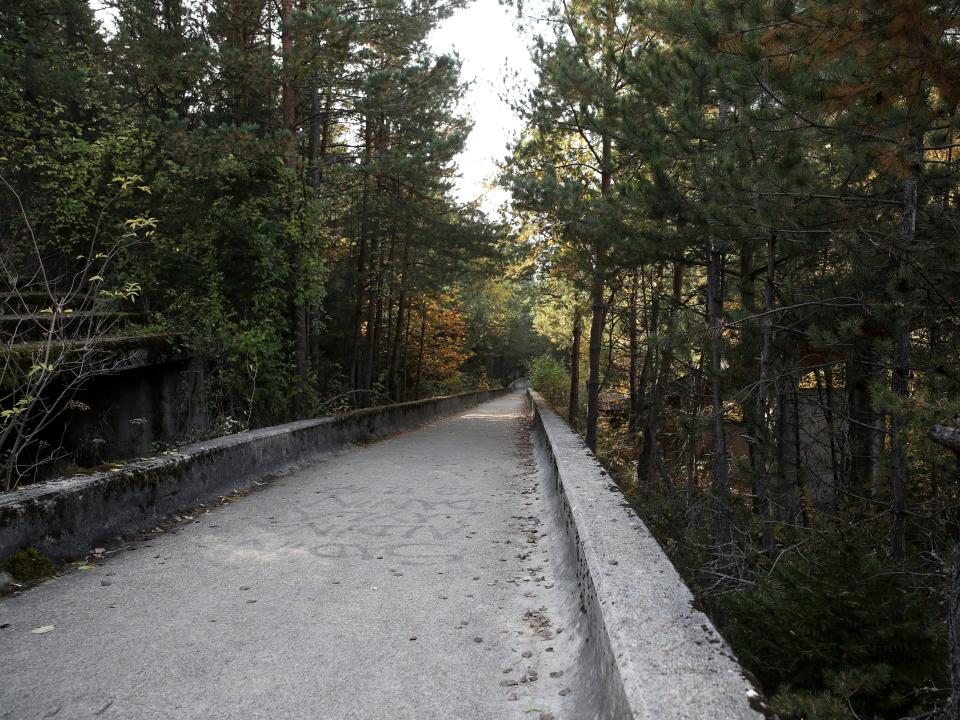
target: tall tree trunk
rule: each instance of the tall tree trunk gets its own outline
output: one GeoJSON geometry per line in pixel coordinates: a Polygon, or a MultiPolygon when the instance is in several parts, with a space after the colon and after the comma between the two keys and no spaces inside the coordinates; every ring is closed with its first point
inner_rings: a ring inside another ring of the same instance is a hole
{"type": "MultiPolygon", "coordinates": [[[[654,295],[652,291],[648,294],[647,274],[642,272],[640,275],[639,304],[643,309],[642,313],[638,310],[638,314],[643,316],[637,319],[641,326],[645,328],[649,336],[649,328],[655,326],[657,321],[654,317],[655,304],[653,300],[654,295]]],[[[638,412],[642,413],[645,402],[645,395],[653,367],[654,353],[646,351],[643,355],[643,360],[637,381],[637,388],[638,396],[637,400],[638,412]]]]}
{"type": "MultiPolygon", "coordinates": [[[[376,203],[378,221],[370,239],[370,265],[368,275],[367,324],[366,331],[366,354],[363,364],[363,389],[372,390],[377,376],[377,362],[379,350],[380,324],[382,309],[382,290],[385,258],[384,245],[381,236],[383,232],[383,220],[379,205],[385,195],[383,169],[378,165],[376,173],[376,203]]],[[[384,112],[380,111],[376,124],[376,138],[374,143],[377,157],[381,157],[386,149],[386,123],[384,112]]]]}
{"type": "MultiPolygon", "coordinates": [[[[386,316],[382,324],[384,328],[385,334],[382,341],[382,345],[386,352],[386,366],[387,374],[386,381],[389,389],[390,381],[389,373],[391,365],[394,330],[394,310],[395,302],[392,283],[386,282],[390,290],[386,298],[386,316]]],[[[389,267],[393,267],[392,261],[389,267]]],[[[388,388],[388,395],[391,393],[388,388]]]]}
{"type": "Polygon", "coordinates": [[[638,381],[639,359],[638,314],[637,310],[639,283],[638,272],[636,269],[632,274],[629,301],[629,409],[628,428],[631,434],[636,432],[639,424],[640,404],[638,381]]]}
{"type": "Polygon", "coordinates": [[[307,399],[307,391],[309,383],[308,338],[308,323],[307,308],[300,292],[298,292],[294,302],[294,324],[295,377],[294,414],[297,419],[303,419],[308,414],[307,399]]]}
{"type": "Polygon", "coordinates": [[[636,473],[638,482],[653,483],[655,479],[655,469],[657,462],[657,433],[656,428],[659,412],[657,393],[659,392],[658,383],[662,359],[658,352],[661,293],[660,287],[662,280],[663,268],[660,264],[655,273],[651,273],[649,310],[646,334],[647,339],[642,377],[644,384],[640,386],[640,391],[645,392],[647,375],[651,376],[650,389],[646,399],[646,414],[636,473]]]}
{"type": "MultiPolygon", "coordinates": [[[[322,111],[320,105],[319,78],[315,73],[311,80],[310,96],[311,116],[309,156],[309,185],[318,192],[323,181],[323,168],[325,163],[329,141],[332,97],[328,90],[326,94],[322,111]]],[[[318,303],[309,313],[308,321],[309,353],[314,380],[319,382],[321,350],[320,345],[320,319],[322,315],[322,303],[318,303]]]]}
{"type": "MultiPolygon", "coordinates": [[[[909,395],[909,371],[911,348],[911,325],[910,308],[912,303],[909,255],[915,241],[918,198],[919,175],[922,150],[919,136],[911,135],[911,164],[908,177],[904,182],[902,219],[897,261],[896,292],[897,306],[895,324],[891,388],[896,399],[904,403],[909,395]]],[[[895,558],[903,558],[906,553],[906,499],[908,479],[908,467],[906,429],[902,412],[898,407],[894,407],[891,414],[891,460],[892,502],[891,552],[895,558]]]]}
{"type": "MultiPolygon", "coordinates": [[[[355,294],[353,310],[352,338],[351,387],[355,389],[360,388],[361,378],[362,334],[361,332],[366,268],[366,245],[365,232],[362,221],[357,244],[357,252],[355,294]]],[[[357,407],[358,397],[354,397],[354,406],[357,407]]]]}
{"type": "Polygon", "coordinates": [[[690,427],[687,445],[687,500],[688,508],[693,508],[698,494],[697,471],[697,442],[699,437],[698,422],[702,406],[701,402],[702,392],[701,388],[705,355],[701,352],[700,361],[689,377],[690,387],[690,427]]]}
{"type": "Polygon", "coordinates": [[[732,538],[729,478],[728,474],[724,416],[722,380],[723,311],[722,269],[723,261],[721,251],[711,243],[707,259],[707,309],[713,425],[713,449],[711,467],[711,487],[715,503],[714,540],[719,553],[724,557],[732,553],[732,538]]]}
{"type": "Polygon", "coordinates": [[[321,335],[320,330],[322,323],[320,306],[318,305],[309,312],[307,318],[307,332],[309,340],[308,353],[311,372],[313,380],[319,384],[321,377],[321,360],[322,356],[321,345],[321,335]]]}
{"type": "Polygon", "coordinates": [[[382,346],[386,352],[387,383],[389,388],[390,380],[389,376],[390,364],[392,357],[392,342],[394,295],[396,269],[396,250],[399,233],[398,229],[397,208],[399,201],[394,206],[393,218],[390,239],[390,248],[385,267],[381,269],[382,284],[387,287],[389,291],[386,295],[386,318],[384,322],[377,324],[385,328],[385,336],[382,341],[382,346]]]}
{"type": "Polygon", "coordinates": [[[832,480],[834,489],[834,505],[833,509],[837,511],[843,490],[843,479],[840,466],[837,439],[835,415],[834,386],[832,367],[826,362],[822,372],[823,379],[821,384],[820,373],[816,373],[818,386],[822,385],[824,394],[823,402],[824,412],[824,418],[826,422],[831,463],[832,480]]]}
{"type": "Polygon", "coordinates": [[[314,73],[311,77],[309,90],[310,112],[308,158],[308,174],[307,179],[310,186],[314,188],[319,188],[321,181],[321,173],[318,160],[320,155],[323,131],[320,105],[319,82],[318,74],[314,73]]]}
{"type": "MultiPolygon", "coordinates": [[[[291,173],[296,173],[298,162],[298,152],[295,122],[296,96],[292,53],[293,49],[292,0],[281,0],[280,9],[282,66],[282,127],[288,134],[284,150],[284,164],[291,173]]],[[[304,300],[303,279],[301,275],[300,250],[291,238],[290,254],[294,276],[293,293],[294,365],[294,416],[299,419],[305,417],[308,377],[307,311],[304,300]]],[[[290,182],[295,183],[297,178],[291,177],[290,182]]]]}
{"type": "Polygon", "coordinates": [[[423,363],[425,346],[426,316],[426,307],[424,304],[421,308],[421,317],[419,343],[416,375],[414,399],[420,399],[423,363]]]}
{"type": "Polygon", "coordinates": [[[871,388],[873,355],[872,342],[859,332],[853,339],[850,355],[845,364],[848,413],[848,447],[849,456],[848,475],[846,484],[849,492],[863,505],[873,479],[875,452],[874,444],[875,426],[878,420],[874,406],[873,393],[871,388]]]}
{"type": "MultiPolygon", "coordinates": [[[[758,464],[756,456],[758,438],[761,433],[756,415],[759,389],[757,396],[744,392],[741,407],[744,430],[744,436],[748,441],[748,457],[750,469],[753,511],[756,516],[760,514],[761,496],[756,469],[758,464]]],[[[757,311],[756,291],[754,276],[754,265],[755,244],[753,237],[747,236],[741,239],[740,250],[739,289],[742,313],[753,316],[757,311]]],[[[751,320],[741,324],[741,332],[739,374],[734,383],[741,388],[752,380],[757,366],[756,350],[762,345],[762,339],[751,320]]],[[[755,212],[759,212],[755,205],[755,212]]]]}
{"type": "Polygon", "coordinates": [[[412,310],[411,305],[412,299],[408,296],[406,314],[405,312],[406,319],[403,334],[401,369],[400,392],[400,397],[401,401],[405,401],[407,397],[407,391],[409,371],[409,362],[410,330],[412,310]]]}
{"type": "MultiPolygon", "coordinates": [[[[596,245],[591,290],[591,324],[588,357],[588,383],[587,412],[585,440],[591,451],[595,452],[597,445],[597,432],[599,412],[600,368],[601,347],[606,315],[606,305],[604,301],[605,243],[601,241],[596,245]]],[[[602,135],[601,176],[600,194],[605,197],[609,192],[612,185],[611,159],[612,153],[611,137],[605,130],[602,135]]]]}
{"type": "Polygon", "coordinates": [[[604,284],[598,270],[594,277],[591,292],[591,322],[588,355],[587,412],[586,443],[590,450],[596,452],[599,409],[600,370],[602,339],[605,323],[604,284]]]}
{"type": "MultiPolygon", "coordinates": [[[[361,211],[358,244],[356,287],[356,299],[354,307],[353,338],[351,382],[353,388],[362,389],[364,381],[363,364],[365,357],[363,346],[362,321],[365,295],[369,280],[367,265],[369,222],[369,170],[372,153],[373,133],[373,119],[368,115],[364,127],[363,174],[361,196],[361,211]]],[[[354,406],[359,407],[361,403],[361,394],[354,397],[354,406]]]]}
{"type": "Polygon", "coordinates": [[[765,314],[761,321],[761,349],[758,388],[755,400],[752,466],[759,519],[761,524],[762,548],[765,554],[772,556],[776,549],[771,511],[771,480],[770,476],[772,433],[772,406],[773,310],[775,298],[776,248],[776,235],[770,231],[767,240],[767,268],[763,296],[765,314]]]}
{"type": "Polygon", "coordinates": [[[323,169],[329,143],[329,134],[331,115],[332,94],[328,91],[324,96],[322,109],[320,99],[319,78],[315,73],[311,79],[310,98],[310,105],[311,119],[310,123],[309,168],[309,182],[312,187],[317,188],[321,186],[323,175],[323,169]]]}
{"type": "Polygon", "coordinates": [[[407,303],[407,269],[409,250],[409,241],[405,237],[401,257],[401,282],[396,323],[396,331],[393,338],[388,376],[388,391],[392,399],[399,400],[399,371],[401,348],[403,337],[402,333],[405,321],[405,307],[407,303]]]}
{"type": "Polygon", "coordinates": [[[375,232],[371,240],[371,262],[367,306],[366,351],[364,363],[363,388],[367,390],[372,390],[374,385],[379,337],[379,326],[381,307],[381,296],[382,276],[384,263],[383,254],[383,248],[377,237],[375,232]]]}
{"type": "MultiPolygon", "coordinates": [[[[658,432],[668,387],[673,370],[675,340],[682,297],[682,288],[684,269],[684,264],[678,260],[674,264],[671,293],[671,301],[667,323],[667,336],[659,341],[662,351],[650,396],[644,433],[644,443],[646,462],[646,475],[652,482],[655,468],[660,466],[660,458],[658,432]]],[[[662,479],[669,484],[667,488],[672,494],[674,489],[671,479],[667,477],[662,479]]]]}
{"type": "Polygon", "coordinates": [[[387,267],[392,267],[394,263],[395,241],[395,236],[392,232],[388,253],[384,252],[381,246],[376,282],[376,300],[373,324],[372,351],[369,356],[369,373],[368,380],[370,390],[374,387],[380,376],[381,350],[383,324],[383,307],[384,303],[387,267]]]}
{"type": "MultiPolygon", "coordinates": [[[[317,193],[322,183],[322,166],[325,159],[329,131],[329,94],[324,112],[320,111],[319,76],[315,73],[311,76],[310,91],[310,135],[308,163],[309,170],[308,183],[317,193]]],[[[320,318],[322,314],[322,304],[318,303],[307,312],[307,324],[308,352],[310,368],[315,382],[319,382],[321,352],[320,347],[320,318]]]]}
{"type": "Polygon", "coordinates": [[[806,489],[804,485],[803,447],[801,439],[801,405],[799,389],[800,382],[799,373],[793,372],[789,376],[791,398],[790,407],[792,416],[791,423],[793,459],[793,475],[796,499],[799,509],[800,521],[803,527],[809,527],[810,520],[807,508],[806,489]]]}
{"type": "Polygon", "coordinates": [[[582,328],[582,319],[579,307],[575,307],[574,312],[571,349],[570,354],[570,381],[568,411],[568,422],[572,428],[576,429],[579,423],[579,405],[581,344],[582,328]]]}

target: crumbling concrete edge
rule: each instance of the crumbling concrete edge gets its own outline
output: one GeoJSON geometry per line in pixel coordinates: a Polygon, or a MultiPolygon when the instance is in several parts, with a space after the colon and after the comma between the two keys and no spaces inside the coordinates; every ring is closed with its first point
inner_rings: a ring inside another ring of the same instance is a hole
{"type": "Polygon", "coordinates": [[[576,623],[581,645],[577,670],[581,692],[572,695],[574,716],[581,720],[655,720],[721,718],[725,720],[751,720],[775,716],[745,676],[740,665],[709,619],[693,606],[694,599],[667,556],[578,435],[532,390],[527,390],[533,417],[532,436],[544,493],[564,536],[558,540],[561,571],[574,594],[579,593],[576,623]]]}
{"type": "Polygon", "coordinates": [[[368,409],[243,432],[192,444],[171,452],[124,464],[111,471],[65,477],[0,494],[0,562],[21,549],[33,546],[54,559],[72,559],[83,556],[101,541],[152,527],[169,514],[187,510],[248,487],[264,477],[281,473],[352,444],[371,440],[418,426],[508,393],[507,388],[459,394],[368,409]]]}

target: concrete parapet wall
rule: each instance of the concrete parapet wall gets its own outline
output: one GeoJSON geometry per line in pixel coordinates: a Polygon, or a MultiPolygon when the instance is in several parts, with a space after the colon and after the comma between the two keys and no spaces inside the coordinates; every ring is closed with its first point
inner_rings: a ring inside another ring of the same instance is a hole
{"type": "Polygon", "coordinates": [[[536,392],[529,391],[533,420],[533,438],[542,488],[561,536],[555,542],[558,583],[563,583],[570,626],[578,636],[577,655],[572,664],[580,690],[571,696],[571,716],[581,720],[703,720],[755,720],[771,714],[744,675],[741,667],[708,618],[693,607],[694,598],[652,535],[627,504],[619,490],[582,441],[536,392]]]}
{"type": "Polygon", "coordinates": [[[292,468],[353,443],[366,441],[411,428],[502,395],[507,390],[490,390],[455,395],[361,410],[339,415],[269,427],[192,444],[170,453],[128,463],[112,471],[66,477],[26,487],[0,495],[0,561],[25,547],[34,546],[52,558],[67,559],[84,555],[100,541],[151,526],[170,513],[185,510],[251,485],[254,481],[292,468]]]}

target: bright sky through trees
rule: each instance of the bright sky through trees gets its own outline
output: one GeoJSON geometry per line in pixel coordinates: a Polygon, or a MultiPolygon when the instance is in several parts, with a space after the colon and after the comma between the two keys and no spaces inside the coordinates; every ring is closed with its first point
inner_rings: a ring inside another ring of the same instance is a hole
{"type": "Polygon", "coordinates": [[[482,196],[481,205],[488,214],[493,214],[506,198],[505,191],[491,187],[497,164],[507,153],[507,145],[522,126],[522,120],[510,108],[509,101],[517,98],[535,80],[535,70],[529,55],[527,38],[516,28],[516,9],[501,4],[496,0],[474,0],[470,5],[442,23],[430,36],[431,46],[436,53],[456,51],[463,61],[463,79],[472,83],[461,109],[472,117],[474,128],[458,161],[460,176],[457,185],[457,197],[464,202],[482,196]]]}
{"type": "MultiPolygon", "coordinates": [[[[474,126],[463,153],[458,159],[459,177],[456,184],[456,197],[464,203],[480,198],[482,207],[488,215],[494,215],[507,198],[505,190],[493,186],[497,165],[508,153],[508,144],[522,127],[523,121],[511,108],[508,102],[517,100],[535,81],[535,71],[528,48],[528,39],[518,28],[515,8],[503,5],[497,0],[472,0],[468,6],[443,22],[429,37],[431,47],[436,54],[456,52],[463,61],[462,78],[471,83],[461,110],[472,118],[474,126]]],[[[114,13],[109,4],[93,1],[91,6],[109,34],[114,30],[114,13]]]]}

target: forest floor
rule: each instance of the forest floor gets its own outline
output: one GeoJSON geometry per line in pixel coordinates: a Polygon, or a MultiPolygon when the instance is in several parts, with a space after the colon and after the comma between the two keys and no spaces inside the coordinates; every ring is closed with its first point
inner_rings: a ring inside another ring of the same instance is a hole
{"type": "Polygon", "coordinates": [[[552,528],[539,494],[521,396],[515,393],[426,427],[343,452],[273,480],[261,490],[227,506],[197,516],[167,533],[144,536],[122,551],[0,602],[0,718],[180,718],[429,719],[560,718],[576,633],[563,634],[548,542],[538,542],[552,528]]]}

